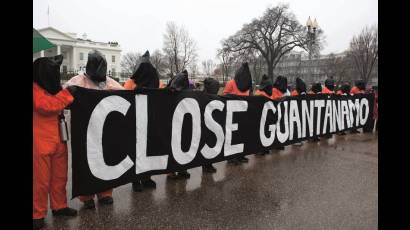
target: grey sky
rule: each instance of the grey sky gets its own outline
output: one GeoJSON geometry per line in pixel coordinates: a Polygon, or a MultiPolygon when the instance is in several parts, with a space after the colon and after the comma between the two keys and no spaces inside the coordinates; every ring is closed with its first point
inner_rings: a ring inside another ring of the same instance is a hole
{"type": "Polygon", "coordinates": [[[353,35],[359,33],[364,26],[378,24],[378,0],[294,0],[286,1],[252,0],[150,0],[146,1],[122,0],[33,0],[33,27],[38,29],[48,26],[47,9],[50,5],[50,25],[64,32],[74,32],[81,36],[85,31],[90,39],[97,41],[119,41],[124,53],[131,51],[143,52],[148,49],[152,52],[156,49],[162,49],[163,43],[163,35],[167,21],[175,21],[178,25],[183,24],[197,43],[199,60],[212,59],[216,60],[216,49],[220,47],[220,41],[238,31],[244,23],[248,23],[252,18],[261,16],[266,8],[270,6],[275,6],[279,3],[288,3],[299,21],[304,24],[309,16],[316,17],[320,27],[324,30],[327,43],[322,53],[341,52],[348,48],[349,42],[353,35]]]}

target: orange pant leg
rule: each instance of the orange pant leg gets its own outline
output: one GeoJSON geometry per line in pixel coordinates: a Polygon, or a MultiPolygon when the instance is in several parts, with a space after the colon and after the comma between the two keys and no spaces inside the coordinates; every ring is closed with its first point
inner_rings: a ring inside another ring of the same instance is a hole
{"type": "Polygon", "coordinates": [[[38,219],[43,218],[47,215],[48,202],[49,186],[51,166],[51,159],[49,155],[41,155],[37,153],[35,148],[33,148],[33,207],[33,219],[38,219]]]}
{"type": "Polygon", "coordinates": [[[51,209],[56,210],[61,209],[67,207],[67,198],[66,191],[68,163],[68,156],[66,144],[62,143],[58,143],[56,152],[51,157],[51,168],[50,189],[50,193],[51,209]]]}
{"type": "Polygon", "coordinates": [[[100,199],[106,197],[112,197],[112,193],[113,189],[110,189],[108,190],[97,194],[98,199],[100,199]]]}

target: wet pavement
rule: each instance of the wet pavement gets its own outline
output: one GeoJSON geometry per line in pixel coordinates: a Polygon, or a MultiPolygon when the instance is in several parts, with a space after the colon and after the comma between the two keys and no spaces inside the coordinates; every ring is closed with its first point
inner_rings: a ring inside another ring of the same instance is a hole
{"type": "MultiPolygon", "coordinates": [[[[79,210],[79,216],[72,218],[53,218],[50,211],[46,219],[46,229],[316,229],[378,229],[378,146],[377,134],[349,134],[345,136],[335,136],[329,140],[322,140],[317,143],[305,143],[301,146],[287,146],[284,151],[273,150],[271,154],[264,156],[249,155],[249,162],[239,166],[228,165],[226,161],[214,164],[218,171],[214,174],[203,174],[201,168],[190,169],[191,178],[187,180],[167,180],[165,175],[152,176],[157,183],[157,189],[134,193],[130,184],[114,189],[114,204],[110,206],[100,206],[96,203],[96,210],[83,210],[78,199],[70,200],[69,205],[79,210]]],[[[68,197],[71,197],[71,171],[69,174],[68,197]]]]}

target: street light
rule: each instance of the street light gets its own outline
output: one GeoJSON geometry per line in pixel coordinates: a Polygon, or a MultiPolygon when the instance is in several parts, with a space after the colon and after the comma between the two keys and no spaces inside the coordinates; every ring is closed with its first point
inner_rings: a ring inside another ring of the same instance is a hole
{"type": "MultiPolygon", "coordinates": [[[[307,31],[307,41],[309,56],[309,64],[311,64],[311,58],[313,50],[313,45],[315,44],[316,36],[318,25],[316,18],[315,18],[313,22],[312,21],[309,15],[307,22],[306,21],[307,31]]],[[[311,71],[309,71],[310,75],[311,78],[312,76],[312,75],[311,71]]],[[[311,68],[308,69],[311,70],[311,68]]]]}

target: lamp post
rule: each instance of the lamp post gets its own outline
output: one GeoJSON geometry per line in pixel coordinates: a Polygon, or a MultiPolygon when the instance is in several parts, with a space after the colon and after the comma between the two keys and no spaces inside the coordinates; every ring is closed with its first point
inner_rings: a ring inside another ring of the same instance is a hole
{"type": "Polygon", "coordinates": [[[307,22],[306,21],[307,31],[307,43],[308,47],[309,63],[309,77],[313,78],[312,77],[312,70],[311,72],[312,61],[311,61],[313,50],[313,46],[315,43],[318,24],[315,18],[313,22],[312,22],[310,17],[309,15],[307,22]]]}

